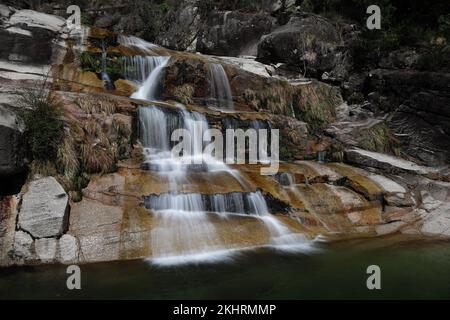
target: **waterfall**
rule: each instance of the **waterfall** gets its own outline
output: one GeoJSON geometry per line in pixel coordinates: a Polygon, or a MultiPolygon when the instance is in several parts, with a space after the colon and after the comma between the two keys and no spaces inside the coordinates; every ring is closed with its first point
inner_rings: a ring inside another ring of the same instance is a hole
{"type": "MultiPolygon", "coordinates": [[[[188,176],[194,171],[192,166],[172,157],[170,137],[172,131],[178,128],[186,128],[192,135],[195,131],[203,136],[204,131],[209,127],[206,117],[201,113],[189,111],[183,108],[173,111],[154,106],[139,107],[141,138],[145,151],[147,168],[162,176],[169,182],[170,192],[158,195],[151,195],[144,197],[145,207],[153,212],[155,219],[155,227],[151,233],[152,259],[153,263],[177,263],[195,260],[216,259],[230,254],[230,248],[223,244],[211,219],[212,214],[226,220],[232,216],[248,216],[259,220],[266,227],[272,240],[267,245],[278,249],[289,250],[306,250],[305,244],[309,243],[303,235],[291,232],[289,228],[276,217],[271,214],[264,197],[260,191],[243,193],[239,192],[207,195],[198,193],[182,193],[179,189],[183,184],[190,183],[188,176]]],[[[244,186],[246,182],[242,179],[238,170],[229,168],[224,162],[203,154],[203,140],[193,139],[191,157],[202,157],[201,171],[205,174],[216,172],[223,174],[229,174],[244,186]]],[[[248,122],[249,126],[264,127],[264,123],[256,123],[248,122]]]]}
{"type": "Polygon", "coordinates": [[[219,109],[226,110],[233,110],[234,108],[233,99],[231,90],[227,75],[222,65],[217,63],[213,63],[209,65],[210,97],[210,105],[219,109]]]}
{"type": "MultiPolygon", "coordinates": [[[[166,181],[169,192],[144,196],[144,205],[155,218],[150,237],[152,254],[151,261],[155,263],[184,263],[188,261],[223,259],[236,249],[237,243],[228,244],[223,237],[223,231],[216,226],[230,223],[230,231],[239,234],[239,228],[233,229],[231,217],[247,216],[267,231],[271,240],[267,246],[304,245],[306,241],[302,235],[295,234],[276,217],[271,214],[263,194],[259,191],[250,190],[251,185],[241,177],[239,170],[230,167],[221,160],[202,153],[205,142],[201,139],[195,139],[195,135],[203,136],[209,125],[204,114],[188,110],[180,104],[175,108],[166,108],[153,105],[138,107],[140,138],[144,151],[143,169],[151,170],[153,175],[158,175],[162,182],[166,181]],[[182,192],[186,186],[196,182],[190,177],[197,176],[206,184],[209,176],[214,178],[230,175],[245,192],[236,192],[211,194],[182,192]],[[171,150],[175,143],[171,141],[171,136],[175,129],[184,128],[192,134],[190,159],[181,159],[173,156],[171,150]]],[[[167,56],[132,56],[125,59],[123,67],[126,78],[137,83],[140,87],[131,97],[146,100],[158,100],[163,70],[171,58],[167,56]]],[[[227,76],[221,64],[210,64],[209,69],[210,90],[212,105],[220,109],[233,110],[233,98],[227,76]]],[[[119,44],[149,50],[156,46],[138,38],[132,37],[119,37],[119,44]]],[[[268,123],[261,121],[247,121],[246,126],[258,129],[268,128],[268,123]]],[[[238,124],[230,122],[230,127],[238,124]]]]}
{"type": "Polygon", "coordinates": [[[102,40],[102,61],[101,59],[102,66],[102,70],[101,75],[102,79],[105,83],[106,88],[109,89],[113,89],[114,86],[113,85],[107,72],[107,51],[105,43],[103,39],[102,40]]]}
{"type": "Polygon", "coordinates": [[[167,56],[149,56],[143,57],[139,56],[135,56],[126,59],[124,65],[124,72],[128,80],[133,80],[141,84],[140,88],[136,92],[132,94],[131,98],[146,100],[152,100],[154,101],[159,99],[159,89],[161,86],[161,78],[165,67],[171,58],[167,56]]]}
{"type": "Polygon", "coordinates": [[[145,149],[146,148],[162,151],[169,151],[169,133],[167,119],[166,115],[163,111],[156,107],[140,107],[139,110],[140,129],[141,137],[141,141],[145,149]]]}
{"type": "Polygon", "coordinates": [[[124,75],[127,80],[131,80],[135,82],[141,86],[152,72],[159,64],[159,60],[163,57],[153,56],[129,56],[124,59],[123,66],[124,75]]]}
{"type": "Polygon", "coordinates": [[[124,46],[130,47],[134,47],[145,50],[146,51],[152,51],[150,50],[158,47],[158,46],[152,43],[146,41],[140,38],[133,36],[129,36],[119,35],[118,38],[118,43],[124,46]]]}

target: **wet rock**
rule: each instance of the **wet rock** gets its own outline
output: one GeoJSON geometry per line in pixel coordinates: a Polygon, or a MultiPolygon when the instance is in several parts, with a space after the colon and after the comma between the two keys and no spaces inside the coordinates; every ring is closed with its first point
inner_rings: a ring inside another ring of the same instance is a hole
{"type": "Polygon", "coordinates": [[[345,157],[348,162],[359,165],[360,166],[376,168],[384,170],[387,172],[392,173],[408,172],[423,175],[437,173],[436,169],[426,167],[418,165],[416,163],[392,156],[360,149],[353,149],[345,151],[345,157]]]}
{"type": "Polygon", "coordinates": [[[68,195],[54,177],[46,177],[31,182],[28,186],[28,190],[24,195],[21,209],[19,213],[18,226],[22,229],[28,232],[36,238],[54,237],[62,235],[67,229],[68,217],[68,195]]]}
{"type": "Polygon", "coordinates": [[[406,222],[402,221],[397,221],[389,223],[386,224],[382,224],[376,227],[376,231],[377,235],[381,236],[384,235],[395,233],[397,232],[406,225],[406,222]]]}
{"type": "Polygon", "coordinates": [[[374,181],[383,189],[384,193],[384,198],[386,202],[389,206],[400,207],[411,207],[415,205],[414,199],[403,186],[393,180],[388,178],[381,175],[370,175],[369,178],[374,181]]]}
{"type": "Polygon", "coordinates": [[[15,175],[23,170],[26,164],[25,154],[26,150],[23,138],[24,126],[15,113],[9,109],[1,105],[0,106],[0,176],[2,177],[15,175]]]}
{"type": "Polygon", "coordinates": [[[209,15],[207,20],[199,35],[197,45],[197,51],[208,54],[232,56],[243,55],[257,55],[257,46],[261,36],[270,32],[275,24],[275,19],[267,14],[254,14],[226,11],[228,12],[214,12],[209,15]]]}

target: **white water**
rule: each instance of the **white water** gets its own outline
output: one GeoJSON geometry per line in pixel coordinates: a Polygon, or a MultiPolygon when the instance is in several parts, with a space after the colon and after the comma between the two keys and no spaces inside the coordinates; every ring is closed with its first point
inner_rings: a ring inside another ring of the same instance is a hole
{"type": "Polygon", "coordinates": [[[161,78],[165,67],[169,61],[171,57],[161,56],[149,56],[144,59],[134,58],[138,60],[136,61],[131,60],[131,63],[135,63],[134,66],[138,71],[135,72],[131,71],[127,72],[130,74],[135,73],[136,77],[140,75],[142,80],[144,78],[143,75],[147,75],[145,80],[140,87],[138,91],[132,94],[131,98],[154,101],[158,99],[158,90],[160,86],[161,82],[161,78]]]}
{"type": "Polygon", "coordinates": [[[118,37],[118,43],[124,46],[133,47],[134,47],[145,50],[146,51],[152,51],[150,50],[158,47],[158,46],[152,43],[146,41],[140,38],[133,36],[127,36],[121,35],[119,36],[118,37]]]}
{"type": "MultiPolygon", "coordinates": [[[[169,111],[155,106],[139,107],[139,116],[141,139],[144,148],[145,166],[168,180],[171,193],[146,197],[145,204],[155,217],[155,225],[151,233],[152,261],[161,264],[182,263],[189,260],[196,261],[212,261],[227,257],[234,249],[225,246],[219,236],[214,223],[210,220],[211,214],[216,214],[224,219],[231,215],[250,215],[264,223],[273,241],[267,245],[291,250],[293,244],[304,246],[309,242],[300,234],[295,234],[285,225],[270,213],[263,195],[259,191],[248,193],[217,194],[208,196],[194,193],[184,194],[179,192],[180,186],[189,182],[188,175],[193,171],[199,170],[205,173],[220,172],[233,176],[245,189],[248,184],[242,178],[238,170],[232,169],[223,162],[209,155],[203,154],[203,140],[193,139],[191,157],[193,163],[201,163],[195,167],[186,164],[186,159],[174,158],[171,153],[171,133],[178,128],[185,128],[190,132],[202,135],[209,126],[204,114],[188,111],[181,105],[179,110],[169,111]]],[[[163,71],[171,57],[141,56],[127,58],[124,67],[127,78],[140,84],[139,90],[133,94],[132,98],[147,100],[157,100],[163,71]]],[[[211,64],[209,74],[211,85],[211,95],[215,108],[233,110],[233,101],[230,86],[225,72],[221,64],[211,64]]],[[[133,46],[149,50],[155,46],[135,37],[123,37],[118,40],[123,45],[133,46]]]]}
{"type": "Polygon", "coordinates": [[[234,110],[233,98],[230,86],[227,75],[222,65],[215,63],[211,63],[209,66],[210,97],[210,105],[219,109],[224,110],[234,110]]]}

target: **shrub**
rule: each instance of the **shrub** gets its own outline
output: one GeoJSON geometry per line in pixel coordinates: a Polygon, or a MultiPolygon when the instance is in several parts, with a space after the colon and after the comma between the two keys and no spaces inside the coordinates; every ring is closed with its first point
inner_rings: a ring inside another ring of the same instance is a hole
{"type": "Polygon", "coordinates": [[[19,104],[23,109],[21,116],[26,127],[25,136],[29,149],[31,152],[33,159],[45,162],[55,160],[57,155],[58,146],[61,141],[63,130],[63,123],[61,119],[57,104],[46,91],[31,89],[21,93],[19,100],[19,104]]]}

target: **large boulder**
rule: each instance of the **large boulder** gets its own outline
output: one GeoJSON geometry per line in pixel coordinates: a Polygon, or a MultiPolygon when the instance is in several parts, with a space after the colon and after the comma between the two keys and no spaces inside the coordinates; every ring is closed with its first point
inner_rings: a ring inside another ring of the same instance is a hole
{"type": "Polygon", "coordinates": [[[263,38],[258,46],[258,60],[267,63],[285,63],[301,72],[305,72],[310,75],[320,77],[325,72],[330,72],[344,62],[344,54],[339,50],[342,45],[342,41],[335,26],[327,20],[319,16],[302,14],[291,17],[288,23],[276,29],[271,33],[263,38]]]}
{"type": "Polygon", "coordinates": [[[24,194],[21,209],[19,213],[18,224],[19,228],[28,232],[35,238],[57,237],[61,235],[67,230],[68,224],[69,209],[68,202],[68,195],[54,177],[47,177],[32,181],[28,186],[28,191],[24,194]]]}
{"type": "Polygon", "coordinates": [[[26,164],[25,153],[25,148],[23,138],[24,126],[15,113],[4,106],[0,105],[0,176],[11,176],[16,174],[23,170],[26,164]]]}
{"type": "Polygon", "coordinates": [[[197,45],[197,51],[208,54],[232,56],[245,55],[256,55],[258,43],[263,35],[270,33],[276,23],[276,19],[267,14],[262,13],[255,14],[229,11],[227,12],[214,12],[210,14],[199,34],[197,45]]]}

